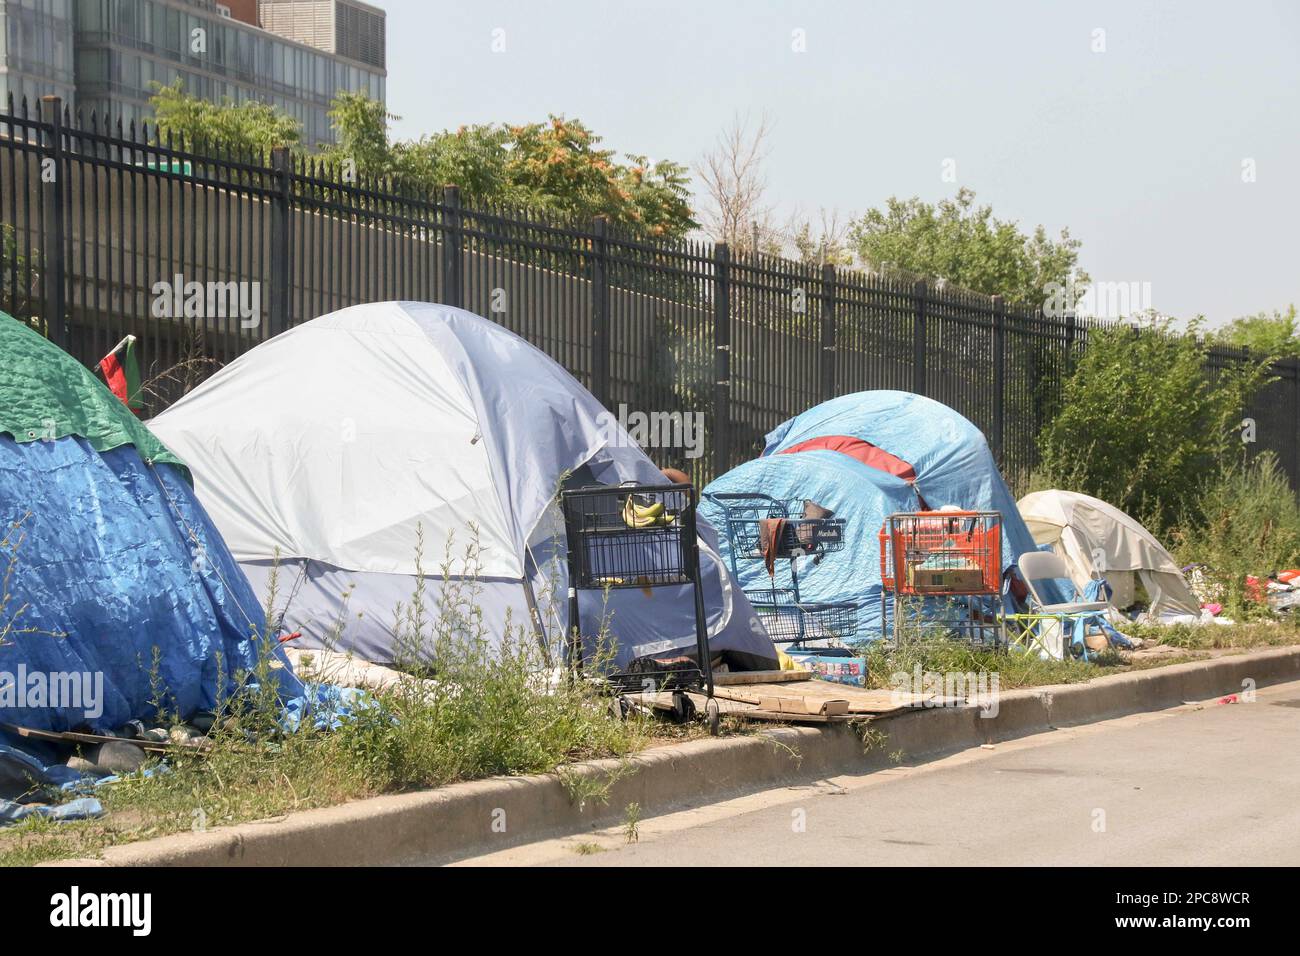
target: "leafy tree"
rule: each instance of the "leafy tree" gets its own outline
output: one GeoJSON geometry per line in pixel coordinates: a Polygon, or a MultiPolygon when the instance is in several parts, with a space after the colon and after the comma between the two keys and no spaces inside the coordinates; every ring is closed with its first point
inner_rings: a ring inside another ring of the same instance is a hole
{"type": "Polygon", "coordinates": [[[1269,361],[1253,360],[1234,365],[1212,377],[1206,372],[1207,344],[1194,321],[1188,333],[1177,334],[1166,321],[1156,321],[1141,330],[1123,324],[1090,332],[1086,350],[1064,386],[1062,409],[1040,434],[1042,482],[1096,496],[1137,517],[1158,534],[1172,526],[1180,517],[1197,514],[1201,480],[1239,455],[1240,416],[1253,394],[1269,380],[1269,361]]]}
{"type": "Polygon", "coordinates": [[[510,150],[508,129],[503,126],[475,125],[424,137],[418,140],[394,145],[394,174],[406,181],[417,183],[430,189],[447,184],[457,184],[467,195],[503,205],[521,205],[527,198],[511,181],[507,168],[510,150]]]}
{"type": "Polygon", "coordinates": [[[154,84],[156,91],[150,99],[159,132],[163,135],[181,136],[188,142],[206,142],[217,143],[234,151],[268,153],[275,146],[299,147],[301,141],[301,126],[296,119],[263,102],[251,100],[236,104],[228,99],[218,104],[189,95],[184,90],[183,81],[179,78],[169,86],[154,84]]]}
{"type": "Polygon", "coordinates": [[[385,177],[396,173],[393,151],[388,142],[387,122],[398,117],[388,113],[383,103],[372,99],[361,92],[345,92],[338,93],[333,101],[329,115],[337,136],[337,144],[326,147],[322,152],[327,158],[338,159],[347,158],[354,162],[358,173],[374,177],[385,177]]]}
{"type": "MultiPolygon", "coordinates": [[[[387,123],[396,118],[380,103],[359,92],[343,92],[334,99],[330,115],[338,141],[318,151],[326,161],[350,161],[360,176],[396,179],[414,190],[432,191],[446,184],[457,184],[470,199],[497,204],[527,206],[561,218],[584,220],[603,214],[614,223],[648,236],[679,238],[697,226],[691,214],[686,166],[665,160],[652,164],[645,156],[616,153],[599,145],[602,139],[579,121],[551,115],[548,121],[523,125],[481,124],[443,132],[411,141],[390,142],[387,123]]],[[[158,89],[151,101],[161,131],[260,151],[283,145],[305,154],[298,123],[268,104],[257,102],[215,104],[186,94],[180,81],[158,89]]]]}
{"type": "Polygon", "coordinates": [[[915,197],[909,200],[889,199],[884,209],[872,209],[851,225],[850,238],[860,258],[877,270],[901,269],[931,279],[942,279],[984,294],[1003,296],[1009,303],[1032,307],[1043,304],[1049,285],[1087,282],[1087,275],[1076,271],[1080,242],[1063,229],[1058,240],[1050,239],[1041,224],[1028,236],[1014,222],[995,219],[990,206],[976,206],[974,192],[962,187],[954,199],[946,199],[933,206],[915,197]]]}
{"type": "Polygon", "coordinates": [[[852,266],[854,257],[847,235],[848,225],[841,220],[837,211],[823,209],[820,214],[820,222],[817,226],[809,219],[793,217],[788,234],[800,261],[807,264],[829,264],[843,267],[852,266]]]}
{"type": "Polygon", "coordinates": [[[1249,348],[1255,354],[1279,357],[1300,357],[1300,329],[1297,325],[1297,307],[1292,303],[1285,312],[1274,310],[1271,315],[1265,312],[1235,319],[1215,334],[1216,341],[1226,345],[1249,348]]]}

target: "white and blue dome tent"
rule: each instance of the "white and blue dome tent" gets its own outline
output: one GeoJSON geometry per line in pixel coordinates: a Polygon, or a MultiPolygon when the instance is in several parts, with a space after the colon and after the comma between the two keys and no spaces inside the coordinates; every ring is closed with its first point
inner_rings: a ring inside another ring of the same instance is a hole
{"type": "MultiPolygon", "coordinates": [[[[588,391],[556,362],[512,332],[460,308],[414,302],[385,302],[350,307],[307,322],[265,342],[227,366],[150,423],[195,469],[198,493],[253,585],[265,591],[274,568],[287,629],[303,631],[303,646],[337,646],[371,662],[391,663],[400,657],[401,626],[393,612],[398,602],[410,602],[421,572],[431,609],[450,586],[473,592],[486,638],[499,641],[508,626],[533,628],[551,651],[563,647],[568,621],[564,530],[556,500],[561,486],[670,483],[588,391]],[[448,540],[457,554],[473,543],[478,553],[470,568],[458,562],[445,577],[439,569],[448,540]],[[345,608],[347,624],[334,633],[345,608]]],[[[645,655],[691,654],[695,647],[694,605],[687,586],[580,593],[582,621],[605,621],[619,667],[645,655]]],[[[713,653],[735,670],[776,667],[776,649],[719,556],[714,531],[701,522],[701,558],[707,621],[713,653]]]]}

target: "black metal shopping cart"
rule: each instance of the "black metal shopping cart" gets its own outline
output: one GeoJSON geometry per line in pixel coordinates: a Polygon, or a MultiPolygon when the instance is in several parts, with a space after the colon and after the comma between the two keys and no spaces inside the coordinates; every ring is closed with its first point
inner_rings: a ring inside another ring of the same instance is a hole
{"type": "Polygon", "coordinates": [[[789,649],[835,646],[857,634],[859,609],[851,603],[805,602],[800,595],[798,565],[800,558],[819,560],[824,555],[842,550],[846,544],[844,519],[835,517],[811,501],[787,501],[760,493],[720,493],[707,496],[725,511],[724,527],[733,574],[741,580],[740,562],[764,561],[769,567],[769,586],[745,588],[745,593],[775,643],[789,645],[789,649]],[[789,563],[778,575],[777,562],[789,563]]]}
{"type": "Polygon", "coordinates": [[[578,598],[578,590],[637,589],[690,585],[693,593],[696,636],[696,655],[642,657],[632,662],[627,670],[596,674],[616,694],[671,692],[674,713],[683,720],[695,713],[688,692],[703,693],[711,727],[716,733],[719,713],[715,698],[701,577],[696,515],[698,499],[692,484],[650,485],[626,484],[615,486],[590,486],[561,492],[561,505],[566,527],[568,557],[570,625],[569,660],[580,673],[587,659],[578,598]]]}

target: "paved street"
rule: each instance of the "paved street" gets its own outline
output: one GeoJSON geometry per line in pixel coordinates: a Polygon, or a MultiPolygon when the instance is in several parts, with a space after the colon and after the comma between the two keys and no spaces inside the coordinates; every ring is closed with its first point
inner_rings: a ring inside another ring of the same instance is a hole
{"type": "Polygon", "coordinates": [[[636,842],[630,842],[623,827],[548,841],[463,861],[475,865],[633,866],[638,865],[903,865],[1058,864],[1171,865],[1300,864],[1300,681],[1262,689],[1253,703],[1193,705],[1066,730],[966,752],[928,764],[774,790],[638,822],[636,842]]]}

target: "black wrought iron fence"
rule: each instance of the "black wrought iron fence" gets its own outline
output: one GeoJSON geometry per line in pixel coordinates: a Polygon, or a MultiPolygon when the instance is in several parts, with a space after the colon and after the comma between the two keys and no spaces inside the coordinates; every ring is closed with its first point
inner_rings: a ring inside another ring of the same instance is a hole
{"type": "MultiPolygon", "coordinates": [[[[93,364],[127,334],[136,334],[150,386],[146,408],[154,414],[213,371],[260,342],[317,315],[360,302],[411,299],[461,306],[511,328],[565,366],[641,439],[658,463],[686,469],[700,482],[762,451],[764,435],[779,422],[827,398],[863,389],[892,388],[927,394],[955,408],[983,430],[1013,485],[1023,485],[1038,462],[1036,438],[1060,402],[1062,381],[1097,323],[1008,309],[996,298],[845,269],[731,252],[724,244],[654,242],[596,222],[551,222],[526,212],[464,203],[455,186],[424,195],[278,150],[267,156],[172,140],[149,128],[71,119],[56,100],[46,100],[39,116],[22,104],[0,115],[0,309],[37,324],[82,361],[93,364]]],[[[1289,360],[1246,413],[1259,421],[1257,447],[1275,450],[1295,486],[1300,478],[1300,368],[1289,360]]],[[[1210,369],[1241,359],[1242,353],[1217,348],[1210,369]]]]}

